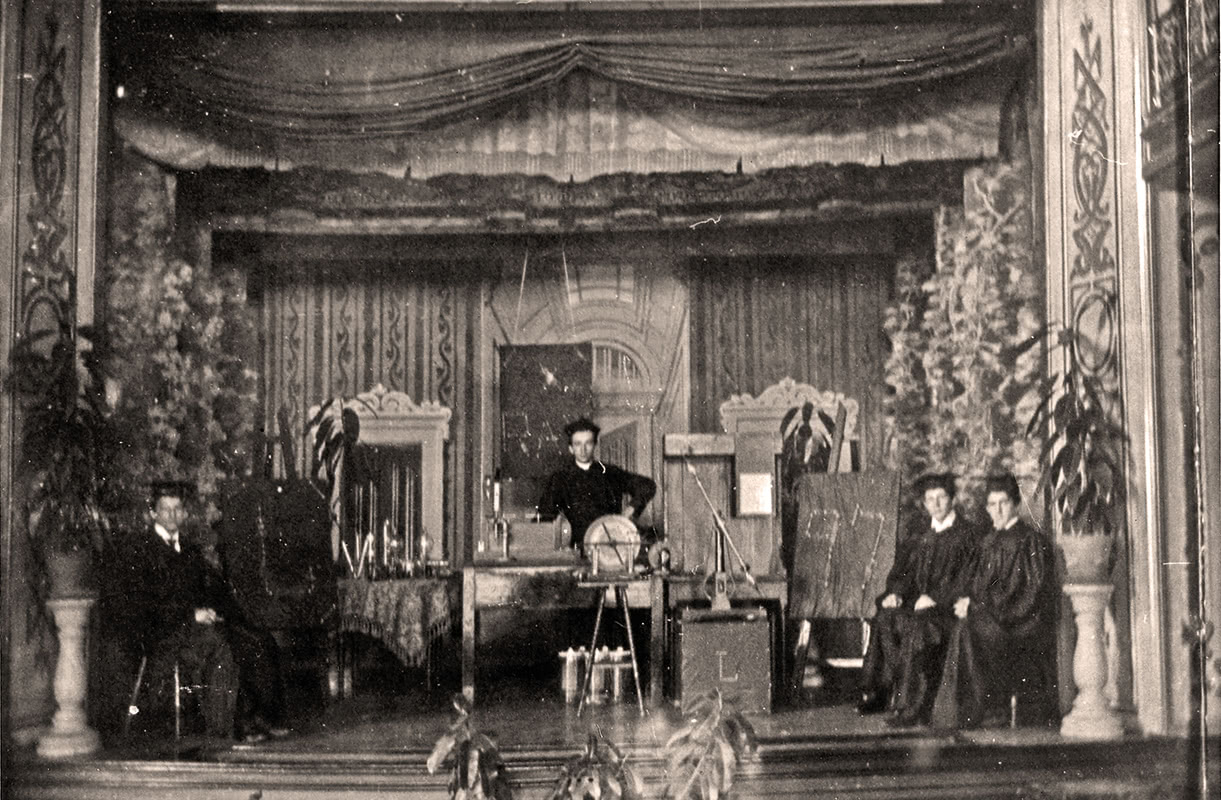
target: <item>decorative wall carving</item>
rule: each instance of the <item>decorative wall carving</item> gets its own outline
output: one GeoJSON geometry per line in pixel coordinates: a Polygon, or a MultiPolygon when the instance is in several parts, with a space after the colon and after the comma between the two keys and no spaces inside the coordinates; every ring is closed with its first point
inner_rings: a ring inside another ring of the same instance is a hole
{"type": "Polygon", "coordinates": [[[42,25],[36,36],[36,81],[31,99],[32,121],[30,143],[30,164],[35,193],[26,216],[30,229],[30,239],[23,254],[19,316],[22,334],[26,335],[53,328],[62,322],[72,320],[74,312],[75,280],[73,269],[62,248],[69,231],[62,207],[68,162],[67,109],[64,90],[66,52],[55,16],[49,13],[42,17],[42,25]]]}
{"type": "Polygon", "coordinates": [[[1111,160],[1109,136],[1107,95],[1101,83],[1103,74],[1100,37],[1094,32],[1092,20],[1087,19],[1081,26],[1082,48],[1074,51],[1074,86],[1076,98],[1072,116],[1073,186],[1077,207],[1074,217],[1073,237],[1079,249],[1072,266],[1074,275],[1113,271],[1115,265],[1107,240],[1112,228],[1111,218],[1112,207],[1107,197],[1111,160]]]}
{"type": "Polygon", "coordinates": [[[720,405],[719,411],[722,429],[728,433],[755,432],[780,433],[779,422],[790,409],[802,407],[806,402],[811,402],[817,410],[821,410],[834,420],[840,404],[846,409],[845,439],[858,439],[857,423],[859,414],[859,402],[841,392],[819,389],[786,376],[774,385],[770,386],[756,397],[749,394],[736,394],[720,405]]]}
{"type": "Polygon", "coordinates": [[[1101,36],[1095,31],[1093,20],[1087,16],[1080,26],[1080,45],[1073,53],[1074,105],[1072,110],[1071,161],[1074,206],[1071,235],[1075,249],[1068,276],[1073,325],[1081,336],[1080,355],[1085,368],[1113,383],[1117,377],[1118,357],[1118,322],[1116,304],[1117,267],[1113,253],[1115,234],[1114,217],[1113,149],[1110,134],[1110,111],[1106,89],[1109,72],[1104,65],[1101,36]]]}
{"type": "Polygon", "coordinates": [[[451,288],[444,285],[438,288],[437,317],[437,361],[436,361],[438,396],[441,402],[447,404],[451,403],[453,398],[453,378],[454,358],[453,325],[452,320],[454,312],[453,305],[453,292],[451,288]]]}

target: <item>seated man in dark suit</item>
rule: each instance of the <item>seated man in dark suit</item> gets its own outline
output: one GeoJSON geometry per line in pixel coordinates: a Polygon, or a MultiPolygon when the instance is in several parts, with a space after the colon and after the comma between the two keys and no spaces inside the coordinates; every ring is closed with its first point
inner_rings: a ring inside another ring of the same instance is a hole
{"type": "Polygon", "coordinates": [[[965,595],[955,602],[954,611],[958,621],[952,637],[935,711],[935,723],[947,727],[973,727],[1003,723],[1010,716],[1009,699],[1018,695],[1026,719],[1047,723],[1056,717],[1054,686],[1054,621],[1055,603],[1054,564],[1049,539],[1019,517],[1020,493],[1016,478],[1009,474],[989,478],[986,487],[986,505],[993,527],[979,542],[965,595]]]}
{"type": "Polygon", "coordinates": [[[247,742],[283,734],[284,701],[275,639],[246,623],[222,578],[197,546],[180,539],[180,528],[187,518],[183,502],[188,488],[184,483],[167,482],[154,485],[151,494],[151,526],[116,543],[106,593],[106,607],[109,620],[127,639],[134,652],[148,658],[146,674],[169,675],[177,662],[182,682],[200,687],[200,703],[207,735],[226,737],[234,735],[247,742]]]}
{"type": "Polygon", "coordinates": [[[890,709],[894,711],[894,724],[906,725],[927,722],[940,677],[945,647],[954,624],[953,603],[961,594],[974,545],[975,529],[953,505],[956,489],[954,475],[936,474],[919,478],[915,487],[930,518],[926,527],[905,537],[897,546],[894,565],[886,581],[886,591],[878,600],[862,674],[863,699],[858,708],[861,713],[875,713],[890,709]]]}

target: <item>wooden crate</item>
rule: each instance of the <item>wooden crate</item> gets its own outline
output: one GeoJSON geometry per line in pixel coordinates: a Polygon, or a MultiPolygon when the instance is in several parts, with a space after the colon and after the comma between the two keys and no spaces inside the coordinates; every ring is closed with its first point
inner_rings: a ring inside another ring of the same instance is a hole
{"type": "Polygon", "coordinates": [[[720,611],[687,608],[683,610],[679,635],[680,660],[679,675],[681,703],[685,712],[690,704],[714,688],[744,713],[770,713],[772,697],[772,675],[771,636],[767,611],[762,608],[749,608],[720,611]]]}

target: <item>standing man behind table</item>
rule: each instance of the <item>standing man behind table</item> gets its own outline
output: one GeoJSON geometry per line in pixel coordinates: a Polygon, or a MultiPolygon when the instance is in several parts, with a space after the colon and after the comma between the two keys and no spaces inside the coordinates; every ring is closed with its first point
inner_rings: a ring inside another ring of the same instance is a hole
{"type": "MultiPolygon", "coordinates": [[[[634,520],[640,514],[657,491],[653,480],[596,459],[595,454],[600,428],[586,417],[567,424],[564,430],[569,442],[568,448],[574,460],[550,475],[539,505],[539,513],[543,516],[562,514],[568,521],[572,530],[571,545],[580,555],[584,555],[584,538],[589,525],[600,517],[609,514],[620,514],[634,520]]],[[[557,515],[555,522],[557,527],[563,524],[557,515]]]]}
{"type": "Polygon", "coordinates": [[[915,487],[930,518],[924,528],[907,536],[897,547],[894,565],[887,578],[885,594],[879,598],[862,674],[863,699],[857,710],[864,714],[892,709],[895,713],[893,724],[907,725],[927,722],[938,686],[946,645],[955,621],[953,604],[963,593],[974,545],[975,529],[954,506],[955,480],[952,474],[933,474],[920,477],[915,487]]]}
{"type": "Polygon", "coordinates": [[[246,623],[223,578],[197,546],[180,538],[180,529],[187,517],[184,501],[190,486],[182,482],[158,482],[151,487],[151,526],[130,536],[115,550],[110,597],[116,619],[133,638],[139,654],[148,657],[148,672],[154,675],[170,675],[176,661],[182,682],[203,687],[200,702],[206,734],[252,742],[287,733],[282,727],[285,710],[276,643],[269,634],[246,623]]]}

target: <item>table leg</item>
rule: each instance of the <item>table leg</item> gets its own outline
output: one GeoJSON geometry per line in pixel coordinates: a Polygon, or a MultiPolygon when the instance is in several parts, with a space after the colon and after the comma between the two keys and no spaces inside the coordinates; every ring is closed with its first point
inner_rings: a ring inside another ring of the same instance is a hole
{"type": "Polygon", "coordinates": [[[596,658],[596,651],[601,619],[605,603],[605,590],[600,590],[598,594],[598,601],[593,634],[589,651],[589,659],[582,685],[582,689],[577,711],[578,718],[583,710],[590,689],[593,669],[596,658]]]}
{"type": "Polygon", "coordinates": [[[651,607],[650,630],[650,705],[659,706],[664,702],[664,675],[669,654],[666,639],[666,582],[660,575],[653,575],[650,579],[650,603],[651,607]]]}
{"type": "Polygon", "coordinates": [[[637,656],[632,629],[632,625],[628,603],[626,589],[622,587],[616,586],[616,600],[622,609],[627,633],[631,662],[639,712],[643,716],[645,712],[641,687],[637,656]]]}
{"type": "Polygon", "coordinates": [[[355,656],[354,634],[347,632],[341,632],[339,641],[340,655],[340,696],[348,700],[354,696],[353,679],[353,663],[355,656]]]}
{"type": "Polygon", "coordinates": [[[788,644],[787,631],[787,605],[783,596],[777,599],[777,629],[776,638],[778,643],[773,651],[779,656],[776,666],[777,677],[774,683],[775,695],[780,696],[779,687],[787,687],[791,685],[792,677],[788,671],[789,659],[789,654],[786,650],[788,644]]]}
{"type": "Polygon", "coordinates": [[[473,704],[475,698],[475,675],[476,665],[475,660],[476,638],[476,608],[477,598],[476,575],[474,567],[468,566],[463,568],[462,610],[462,691],[467,700],[473,704]]]}
{"type": "Polygon", "coordinates": [[[325,635],[327,699],[333,701],[341,698],[342,640],[343,633],[337,630],[329,630],[325,635]]]}

